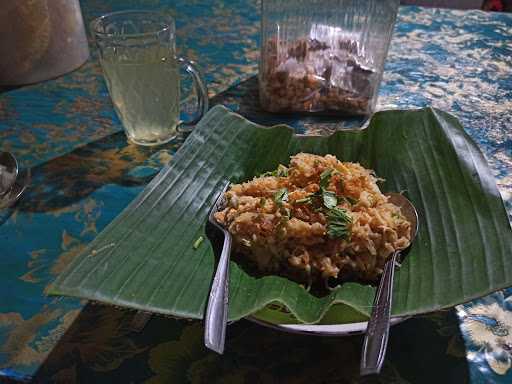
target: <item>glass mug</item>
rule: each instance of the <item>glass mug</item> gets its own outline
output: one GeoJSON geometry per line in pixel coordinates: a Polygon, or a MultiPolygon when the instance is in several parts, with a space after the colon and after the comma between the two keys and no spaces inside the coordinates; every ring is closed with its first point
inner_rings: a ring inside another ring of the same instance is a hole
{"type": "Polygon", "coordinates": [[[122,11],[104,15],[92,21],[91,28],[100,55],[100,59],[109,92],[116,111],[123,124],[128,139],[136,144],[149,146],[163,144],[173,139],[178,131],[187,132],[208,110],[208,99],[206,86],[201,74],[193,62],[183,58],[176,57],[175,38],[175,24],[173,18],[161,13],[149,11],[122,11]],[[197,111],[195,117],[189,122],[180,122],[180,65],[192,76],[197,96],[197,111]]]}

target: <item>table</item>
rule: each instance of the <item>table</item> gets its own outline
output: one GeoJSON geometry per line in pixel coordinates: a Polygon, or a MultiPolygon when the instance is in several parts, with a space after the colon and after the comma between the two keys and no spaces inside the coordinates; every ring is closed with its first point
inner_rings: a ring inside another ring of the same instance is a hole
{"type": "MultiPolygon", "coordinates": [[[[221,357],[203,348],[201,323],[155,316],[142,328],[135,312],[66,298],[45,297],[45,288],[76,254],[104,228],[136,196],[163,165],[169,163],[182,141],[155,148],[143,148],[127,144],[103,83],[95,51],[92,58],[78,70],[51,81],[6,92],[0,95],[0,150],[10,150],[33,175],[32,185],[16,208],[0,215],[0,380],[63,382],[86,382],[301,383],[345,383],[366,382],[357,377],[361,337],[321,338],[283,334],[243,320],[228,327],[227,353],[221,357]]],[[[402,7],[389,54],[379,100],[379,108],[411,108],[432,105],[456,114],[488,159],[512,219],[512,16],[505,14],[402,7]]],[[[512,381],[512,288],[452,309],[408,320],[392,329],[387,362],[377,382],[412,383],[448,382],[507,383],[512,381]]],[[[219,1],[117,0],[85,0],[81,2],[85,21],[112,10],[143,8],[169,10],[176,18],[181,53],[199,62],[206,73],[212,104],[222,103],[257,121],[270,124],[283,118],[261,113],[255,101],[259,30],[259,3],[254,0],[219,1]]],[[[301,133],[317,133],[355,124],[354,120],[322,122],[309,118],[285,120],[301,133]]]]}

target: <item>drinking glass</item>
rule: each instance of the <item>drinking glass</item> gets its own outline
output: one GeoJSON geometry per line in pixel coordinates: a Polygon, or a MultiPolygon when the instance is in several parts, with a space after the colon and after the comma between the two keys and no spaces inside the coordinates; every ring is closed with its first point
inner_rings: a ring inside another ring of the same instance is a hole
{"type": "Polygon", "coordinates": [[[376,103],[379,85],[400,2],[399,0],[262,0],[261,43],[261,52],[259,72],[260,100],[263,108],[271,112],[312,112],[316,113],[366,115],[372,112],[376,103]]]}
{"type": "Polygon", "coordinates": [[[179,131],[190,131],[191,127],[204,115],[208,108],[207,88],[201,74],[194,62],[181,57],[176,57],[175,38],[175,24],[173,18],[163,13],[148,11],[124,11],[107,14],[96,19],[90,25],[99,51],[101,63],[109,92],[116,111],[123,124],[128,139],[137,144],[149,146],[163,144],[173,139],[179,131]],[[180,69],[181,65],[191,75],[197,95],[197,111],[193,119],[187,122],[180,122],[180,69]]]}

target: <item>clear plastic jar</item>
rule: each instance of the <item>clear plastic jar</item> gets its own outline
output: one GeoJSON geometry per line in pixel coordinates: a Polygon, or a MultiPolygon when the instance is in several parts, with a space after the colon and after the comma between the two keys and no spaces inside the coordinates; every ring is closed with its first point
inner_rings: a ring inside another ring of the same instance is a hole
{"type": "Polygon", "coordinates": [[[375,106],[384,65],[399,5],[399,0],[262,0],[261,54],[259,72],[259,85],[260,101],[264,109],[271,112],[306,112],[328,114],[366,115],[371,113],[375,106]]]}

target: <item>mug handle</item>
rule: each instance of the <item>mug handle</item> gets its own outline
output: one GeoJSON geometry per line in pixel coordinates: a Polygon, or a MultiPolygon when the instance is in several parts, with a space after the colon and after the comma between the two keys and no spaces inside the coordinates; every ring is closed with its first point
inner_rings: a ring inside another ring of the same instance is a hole
{"type": "Polygon", "coordinates": [[[182,57],[178,57],[177,60],[180,65],[191,75],[197,96],[197,110],[192,120],[188,121],[181,121],[177,128],[177,131],[183,133],[187,133],[191,132],[193,128],[208,110],[209,105],[207,88],[203,77],[195,62],[182,57]]]}

